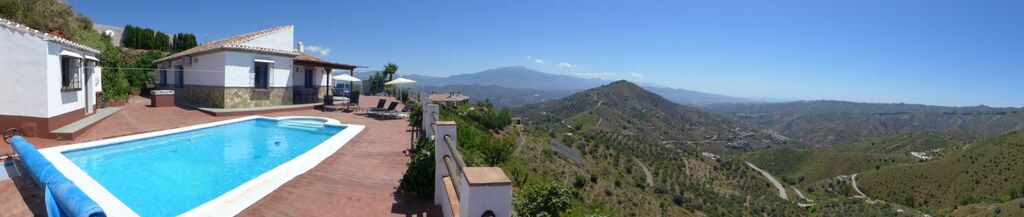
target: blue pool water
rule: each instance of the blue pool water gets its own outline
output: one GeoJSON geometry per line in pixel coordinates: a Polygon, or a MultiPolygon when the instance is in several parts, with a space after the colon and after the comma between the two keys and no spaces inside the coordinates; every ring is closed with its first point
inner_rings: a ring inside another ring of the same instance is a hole
{"type": "Polygon", "coordinates": [[[181,214],[223,194],[260,175],[306,152],[345,128],[334,126],[304,126],[292,127],[288,122],[261,118],[184,132],[85,149],[68,151],[63,154],[134,211],[142,216],[171,216],[181,214]]]}

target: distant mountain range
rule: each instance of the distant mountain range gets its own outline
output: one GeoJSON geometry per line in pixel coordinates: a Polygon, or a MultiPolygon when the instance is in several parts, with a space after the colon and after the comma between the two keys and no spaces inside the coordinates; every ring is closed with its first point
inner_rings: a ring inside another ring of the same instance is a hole
{"type": "Polygon", "coordinates": [[[500,108],[510,108],[551,100],[563,98],[577,92],[568,90],[546,90],[524,89],[518,89],[503,87],[495,85],[473,85],[454,84],[442,86],[416,86],[414,88],[424,93],[443,92],[461,92],[471,97],[470,100],[474,102],[480,101],[486,99],[494,106],[500,108]]]}
{"type": "Polygon", "coordinates": [[[709,111],[730,116],[743,121],[771,129],[810,145],[839,147],[857,142],[871,142],[876,139],[893,137],[908,133],[917,133],[916,136],[929,136],[921,133],[955,133],[955,138],[945,138],[961,145],[1005,134],[1017,130],[1024,129],[1024,109],[1014,108],[995,108],[982,106],[970,107],[953,107],[907,104],[860,103],[839,101],[803,101],[782,103],[714,105],[705,108],[709,111]]]}
{"type": "MultiPolygon", "coordinates": [[[[546,92],[557,95],[566,91],[575,92],[597,87],[607,84],[612,81],[593,78],[589,79],[572,76],[553,74],[541,72],[521,66],[513,66],[491,69],[476,73],[455,75],[444,78],[412,74],[404,77],[418,81],[415,85],[409,85],[414,88],[427,87],[445,87],[440,89],[463,92],[472,97],[494,96],[492,94],[476,92],[483,89],[471,85],[488,86],[494,86],[519,90],[511,92],[522,92],[527,93],[546,92]],[[463,85],[446,87],[450,85],[463,85]]],[[[704,105],[726,103],[754,102],[752,100],[682,89],[671,88],[648,84],[642,87],[676,103],[688,105],[704,105]]],[[[529,99],[529,97],[523,96],[509,97],[509,94],[505,94],[506,98],[490,99],[494,101],[505,101],[506,107],[515,107],[535,102],[532,100],[513,100],[514,98],[529,99]]]]}

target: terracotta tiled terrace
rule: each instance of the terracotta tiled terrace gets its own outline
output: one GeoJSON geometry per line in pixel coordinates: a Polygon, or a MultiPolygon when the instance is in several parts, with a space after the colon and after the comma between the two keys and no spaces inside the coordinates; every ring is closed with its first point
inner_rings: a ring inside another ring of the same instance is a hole
{"type": "MultiPolygon", "coordinates": [[[[330,112],[309,109],[304,110],[267,113],[262,116],[319,116],[337,119],[343,123],[365,125],[366,129],[338,151],[308,172],[293,179],[242,212],[240,216],[439,216],[439,209],[429,201],[398,193],[397,187],[409,159],[402,151],[409,148],[412,135],[407,120],[378,120],[350,113],[330,112]]],[[[135,96],[121,111],[97,124],[72,141],[59,141],[35,138],[27,138],[39,148],[44,148],[187,126],[241,117],[215,117],[195,110],[178,107],[158,108],[148,107],[149,99],[135,96]]],[[[0,181],[0,216],[45,216],[45,209],[40,190],[28,176],[21,176],[12,180],[0,181]]],[[[378,98],[365,96],[361,101],[361,107],[374,107],[378,98]]],[[[0,153],[12,153],[10,146],[0,144],[0,153]]]]}

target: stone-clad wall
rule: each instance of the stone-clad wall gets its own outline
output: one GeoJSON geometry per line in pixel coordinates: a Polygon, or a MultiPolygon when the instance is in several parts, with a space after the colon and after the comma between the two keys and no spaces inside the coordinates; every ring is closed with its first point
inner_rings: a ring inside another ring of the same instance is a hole
{"type": "Polygon", "coordinates": [[[291,105],[293,101],[292,87],[273,87],[266,89],[257,89],[245,87],[228,87],[224,89],[224,99],[225,103],[224,108],[245,108],[282,105],[291,105]]]}
{"type": "MultiPolygon", "coordinates": [[[[186,100],[204,106],[215,108],[245,108],[269,106],[290,105],[294,103],[293,94],[294,87],[273,87],[266,89],[256,89],[249,87],[220,87],[204,86],[186,85],[185,88],[175,88],[175,100],[186,100]]],[[[318,88],[318,97],[322,97],[327,91],[328,86],[318,88]]]]}
{"type": "Polygon", "coordinates": [[[215,108],[224,108],[224,87],[201,86],[187,85],[183,88],[175,88],[175,100],[185,100],[204,106],[215,108]]]}

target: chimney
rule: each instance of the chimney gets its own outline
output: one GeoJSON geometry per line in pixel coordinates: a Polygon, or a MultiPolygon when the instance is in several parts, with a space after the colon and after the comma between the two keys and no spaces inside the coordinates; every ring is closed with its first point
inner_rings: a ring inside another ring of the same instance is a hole
{"type": "Polygon", "coordinates": [[[304,53],[304,46],[302,41],[299,41],[298,44],[298,52],[303,53],[304,53]]]}

